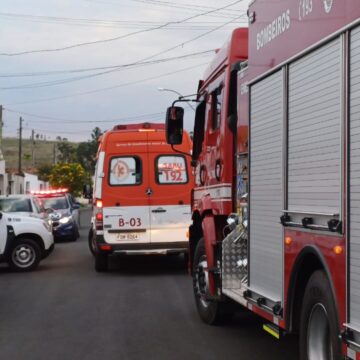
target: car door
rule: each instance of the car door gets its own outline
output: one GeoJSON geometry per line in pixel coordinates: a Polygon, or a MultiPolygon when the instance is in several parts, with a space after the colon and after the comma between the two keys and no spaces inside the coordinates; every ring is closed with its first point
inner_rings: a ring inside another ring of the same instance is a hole
{"type": "Polygon", "coordinates": [[[148,166],[148,156],[146,152],[135,154],[125,154],[110,156],[105,166],[105,173],[109,174],[102,180],[107,182],[104,186],[103,197],[104,209],[103,207],[104,221],[104,237],[106,242],[111,243],[122,243],[126,242],[149,243],[150,239],[149,199],[148,166]]]}
{"type": "Polygon", "coordinates": [[[0,212],[0,254],[3,254],[5,250],[7,239],[7,234],[6,215],[0,212]]]}
{"type": "Polygon", "coordinates": [[[80,225],[80,221],[79,206],[74,198],[71,194],[67,194],[67,197],[70,204],[70,206],[72,217],[78,226],[80,225]]]}
{"type": "Polygon", "coordinates": [[[172,242],[180,242],[187,241],[187,233],[191,220],[190,195],[192,185],[189,178],[189,165],[185,155],[170,153],[159,154],[149,153],[149,163],[152,168],[150,179],[150,187],[152,191],[150,198],[151,243],[172,242]]]}

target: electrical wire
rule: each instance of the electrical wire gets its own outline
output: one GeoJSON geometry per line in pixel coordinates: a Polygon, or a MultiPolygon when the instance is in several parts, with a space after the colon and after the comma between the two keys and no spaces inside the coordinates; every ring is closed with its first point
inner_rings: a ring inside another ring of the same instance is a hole
{"type": "Polygon", "coordinates": [[[157,64],[176,60],[180,60],[185,59],[212,54],[216,51],[214,49],[199,52],[182,55],[174,57],[160,59],[156,60],[139,62],[135,62],[126,64],[87,68],[74,69],[49,71],[35,72],[8,74],[0,74],[0,78],[26,77],[43,76],[55,75],[60,74],[67,74],[87,72],[100,70],[113,69],[129,69],[135,67],[145,66],[157,64]]]}
{"type": "MultiPolygon", "coordinates": [[[[53,52],[62,51],[80,47],[102,43],[107,43],[126,38],[143,33],[149,32],[161,29],[174,24],[180,24],[198,17],[204,16],[208,14],[214,13],[232,6],[245,0],[238,0],[225,6],[211,10],[206,11],[202,13],[190,16],[181,20],[175,21],[170,21],[163,24],[159,26],[152,27],[144,30],[141,30],[118,36],[110,38],[99,40],[80,43],[70,45],[51,49],[46,49],[30,50],[12,53],[5,53],[7,52],[0,53],[0,56],[17,56],[21,55],[38,53],[53,52]]],[[[237,17],[231,21],[239,18],[237,17]]],[[[230,23],[231,22],[227,22],[226,25],[230,23]]]]}
{"type": "MultiPolygon", "coordinates": [[[[117,121],[139,121],[144,118],[148,118],[164,114],[161,112],[147,114],[143,114],[135,116],[124,117],[120,119],[116,118],[104,120],[89,120],[67,119],[35,114],[7,108],[3,108],[3,110],[8,112],[13,113],[20,115],[34,117],[36,118],[60,121],[63,123],[69,123],[74,124],[74,122],[79,123],[109,123],[117,121]]],[[[26,120],[29,121],[39,123],[50,123],[46,122],[35,120],[26,120]]]]}
{"type": "MultiPolygon", "coordinates": [[[[7,90],[30,89],[44,87],[53,86],[67,83],[81,80],[100,76],[108,74],[119,70],[115,69],[111,69],[103,72],[95,73],[90,75],[80,76],[68,79],[62,79],[53,81],[37,83],[28,84],[16,86],[4,87],[0,87],[1,90],[7,90]]],[[[229,21],[222,24],[212,29],[193,38],[171,47],[165,50],[159,52],[152,55],[139,60],[133,64],[144,62],[171,51],[190,43],[195,41],[209,34],[218,30],[233,21],[243,16],[243,14],[234,18],[229,21]]],[[[244,0],[237,0],[242,1],[244,0]]]]}
{"type": "MultiPolygon", "coordinates": [[[[169,2],[165,1],[151,0],[131,0],[131,1],[144,4],[170,8],[182,9],[196,11],[203,11],[204,7],[205,6],[191,4],[176,4],[169,2]]],[[[235,9],[223,9],[223,11],[218,11],[216,15],[218,17],[229,18],[229,17],[234,15],[235,9]]],[[[215,9],[215,8],[207,6],[206,7],[209,9],[215,9]]],[[[212,15],[214,14],[210,14],[208,15],[212,15]]]]}
{"type": "Polygon", "coordinates": [[[120,84],[108,87],[96,89],[78,93],[74,93],[66,95],[48,98],[36,99],[30,101],[5,104],[5,106],[21,105],[26,104],[31,104],[45,102],[53,101],[63,99],[70,98],[92,94],[96,93],[115,89],[132,85],[139,84],[144,82],[158,79],[164,77],[170,76],[179,73],[194,69],[195,68],[201,67],[209,63],[202,63],[193,66],[162,74],[130,82],[120,84]]]}
{"type": "MultiPolygon", "coordinates": [[[[99,27],[112,28],[147,28],[150,26],[160,26],[161,23],[152,21],[126,20],[111,20],[97,19],[77,18],[61,17],[47,16],[13,13],[8,13],[0,12],[0,17],[1,17],[7,20],[24,21],[35,23],[41,23],[61,25],[72,26],[99,27]]],[[[167,29],[184,30],[199,30],[209,28],[209,26],[215,22],[187,22],[187,26],[180,24],[176,24],[167,26],[167,29]]]]}
{"type": "MultiPolygon", "coordinates": [[[[178,9],[183,10],[180,12],[187,13],[194,13],[194,11],[202,11],[205,7],[209,9],[215,9],[214,7],[210,7],[207,5],[199,5],[179,3],[176,4],[172,2],[160,1],[152,0],[148,1],[144,0],[132,0],[130,1],[146,4],[151,6],[154,5],[158,6],[163,7],[178,9]]],[[[220,11],[215,14],[209,14],[205,16],[221,18],[229,17],[228,11],[229,12],[237,11],[234,9],[225,9],[222,11],[220,11]]],[[[108,1],[94,0],[83,0],[92,3],[98,3],[110,5],[123,6],[122,4],[117,3],[108,1]]]]}

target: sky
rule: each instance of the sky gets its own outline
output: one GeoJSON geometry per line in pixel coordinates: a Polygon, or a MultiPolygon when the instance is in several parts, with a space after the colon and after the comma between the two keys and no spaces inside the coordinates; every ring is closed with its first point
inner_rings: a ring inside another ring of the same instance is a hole
{"type": "MultiPolygon", "coordinates": [[[[195,2],[186,0],[0,0],[0,103],[3,107],[3,137],[18,137],[19,117],[23,118],[23,138],[30,138],[32,130],[52,141],[58,136],[73,141],[87,141],[96,126],[104,131],[118,124],[142,122],[164,122],[166,109],[178,96],[175,92],[185,95],[194,94],[200,80],[216,49],[222,46],[236,27],[247,26],[246,11],[250,0],[202,0],[195,2]],[[159,87],[173,91],[159,91],[159,87]]],[[[193,126],[194,111],[185,105],[185,128],[191,130],[193,126]]]]}

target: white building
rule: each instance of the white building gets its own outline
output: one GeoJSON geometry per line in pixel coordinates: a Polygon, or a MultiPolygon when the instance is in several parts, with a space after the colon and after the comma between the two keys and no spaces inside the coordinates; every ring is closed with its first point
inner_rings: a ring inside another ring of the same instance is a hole
{"type": "Polygon", "coordinates": [[[39,179],[37,175],[26,173],[24,173],[24,193],[27,194],[31,192],[32,191],[45,190],[49,188],[49,186],[48,182],[45,182],[39,179]]]}
{"type": "Polygon", "coordinates": [[[4,160],[0,158],[0,195],[6,194],[6,192],[8,184],[8,179],[5,168],[5,160],[4,160]]]}

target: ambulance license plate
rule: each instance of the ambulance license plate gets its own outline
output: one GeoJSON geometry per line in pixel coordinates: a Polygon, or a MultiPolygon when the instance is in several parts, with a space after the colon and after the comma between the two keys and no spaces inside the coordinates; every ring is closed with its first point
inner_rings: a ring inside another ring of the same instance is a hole
{"type": "Polygon", "coordinates": [[[122,241],[132,241],[139,240],[139,235],[135,233],[118,233],[117,236],[117,240],[122,241]]]}

